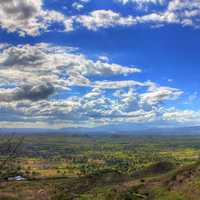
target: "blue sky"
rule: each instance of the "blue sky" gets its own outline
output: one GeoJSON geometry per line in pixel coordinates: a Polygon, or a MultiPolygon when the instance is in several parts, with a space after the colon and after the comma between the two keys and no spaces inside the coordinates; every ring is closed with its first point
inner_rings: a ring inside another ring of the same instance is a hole
{"type": "Polygon", "coordinates": [[[191,126],[200,124],[200,93],[199,88],[200,61],[199,57],[200,47],[200,2],[195,0],[81,0],[7,0],[0,2],[0,126],[8,128],[18,127],[23,128],[52,128],[87,127],[91,128],[104,126],[109,127],[113,125],[132,128],[141,127],[191,126]]]}

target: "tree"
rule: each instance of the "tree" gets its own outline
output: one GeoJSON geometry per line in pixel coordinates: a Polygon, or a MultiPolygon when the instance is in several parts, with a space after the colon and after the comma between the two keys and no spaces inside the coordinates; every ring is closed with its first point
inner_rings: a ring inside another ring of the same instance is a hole
{"type": "Polygon", "coordinates": [[[20,136],[21,137],[18,137],[14,134],[10,134],[12,135],[1,135],[4,141],[0,144],[0,178],[7,178],[10,176],[20,175],[18,174],[21,170],[20,164],[17,162],[16,158],[19,151],[24,141],[24,137],[20,136]]]}

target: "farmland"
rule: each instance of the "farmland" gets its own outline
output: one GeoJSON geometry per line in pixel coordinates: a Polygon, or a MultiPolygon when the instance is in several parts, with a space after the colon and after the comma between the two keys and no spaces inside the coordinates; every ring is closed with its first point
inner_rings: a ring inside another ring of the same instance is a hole
{"type": "MultiPolygon", "coordinates": [[[[199,177],[200,171],[199,157],[200,153],[200,136],[163,136],[153,135],[149,136],[133,135],[89,135],[67,134],[31,134],[23,135],[21,134],[14,138],[13,143],[17,143],[18,138],[24,137],[23,143],[20,147],[15,157],[11,159],[9,166],[13,166],[13,168],[6,168],[5,173],[1,174],[2,178],[0,184],[0,199],[21,200],[42,199],[63,200],[67,199],[86,200],[128,199],[177,200],[193,200],[197,199],[200,192],[200,181],[199,177]],[[8,176],[20,176],[25,177],[25,181],[7,181],[8,176]]],[[[1,149],[4,146],[7,135],[1,135],[1,149]]],[[[1,163],[6,157],[6,155],[1,155],[1,163]]]]}

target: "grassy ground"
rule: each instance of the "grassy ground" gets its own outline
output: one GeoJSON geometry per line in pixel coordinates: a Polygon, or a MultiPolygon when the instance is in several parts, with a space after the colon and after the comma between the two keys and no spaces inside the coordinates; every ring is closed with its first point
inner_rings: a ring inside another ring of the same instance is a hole
{"type": "Polygon", "coordinates": [[[16,158],[21,167],[21,171],[28,180],[20,182],[6,181],[2,180],[0,183],[0,200],[8,200],[70,200],[133,200],[141,199],[158,200],[199,200],[200,192],[200,166],[199,162],[200,142],[200,137],[194,136],[132,136],[95,136],[63,135],[27,135],[23,147],[16,158]]]}

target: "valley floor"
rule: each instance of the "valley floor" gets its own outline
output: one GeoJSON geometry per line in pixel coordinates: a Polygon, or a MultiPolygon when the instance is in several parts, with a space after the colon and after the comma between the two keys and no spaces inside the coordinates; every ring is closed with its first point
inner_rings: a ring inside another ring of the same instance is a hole
{"type": "MultiPolygon", "coordinates": [[[[200,136],[129,136],[118,135],[100,136],[76,135],[50,135],[46,134],[36,135],[31,135],[26,135],[21,148],[4,169],[1,170],[0,192],[0,200],[103,200],[138,200],[142,199],[151,200],[200,200],[200,163],[199,159],[200,145],[200,136]],[[7,181],[9,177],[18,175],[23,176],[26,180],[18,181],[7,181]]],[[[4,140],[0,144],[0,150],[4,149],[5,142],[5,136],[1,136],[4,140]]],[[[1,153],[1,164],[8,156],[1,153]]],[[[15,146],[19,137],[24,137],[24,135],[19,136],[12,141],[15,146]]]]}

